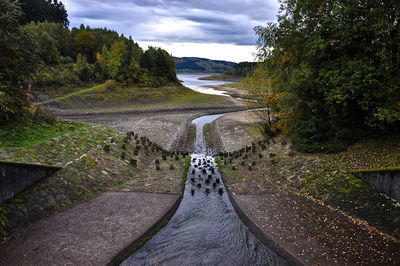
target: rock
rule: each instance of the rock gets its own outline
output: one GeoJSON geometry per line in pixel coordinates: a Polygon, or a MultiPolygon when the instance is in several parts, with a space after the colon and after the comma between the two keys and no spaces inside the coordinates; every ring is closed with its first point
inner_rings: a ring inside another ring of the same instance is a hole
{"type": "Polygon", "coordinates": [[[271,153],[268,155],[272,158],[276,156],[276,154],[272,153],[271,153]]]}
{"type": "Polygon", "coordinates": [[[137,160],[132,158],[130,160],[130,164],[134,166],[137,166],[137,160]]]}
{"type": "Polygon", "coordinates": [[[126,155],[125,152],[122,152],[120,156],[121,159],[124,160],[125,160],[126,155]]]}
{"type": "Polygon", "coordinates": [[[264,158],[263,157],[262,153],[259,153],[258,157],[260,158],[264,158]]]}
{"type": "Polygon", "coordinates": [[[160,170],[160,165],[158,163],[156,166],[156,170],[160,170]]]}
{"type": "Polygon", "coordinates": [[[108,152],[106,153],[110,152],[111,148],[109,144],[104,145],[104,148],[103,148],[105,152],[108,152]]]}
{"type": "Polygon", "coordinates": [[[172,163],[170,166],[170,170],[174,170],[174,165],[172,163]]]}

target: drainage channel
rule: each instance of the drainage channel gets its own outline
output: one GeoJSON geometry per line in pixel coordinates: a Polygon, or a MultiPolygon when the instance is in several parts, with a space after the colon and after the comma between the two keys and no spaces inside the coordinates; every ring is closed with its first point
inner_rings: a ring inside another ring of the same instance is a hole
{"type": "Polygon", "coordinates": [[[179,207],[167,225],[156,234],[142,247],[124,261],[121,265],[287,265],[286,261],[280,257],[252,234],[240,219],[229,200],[226,190],[214,159],[212,150],[206,148],[203,136],[203,126],[224,114],[203,116],[192,121],[197,127],[195,150],[191,157],[191,165],[189,169],[183,198],[179,207]]]}

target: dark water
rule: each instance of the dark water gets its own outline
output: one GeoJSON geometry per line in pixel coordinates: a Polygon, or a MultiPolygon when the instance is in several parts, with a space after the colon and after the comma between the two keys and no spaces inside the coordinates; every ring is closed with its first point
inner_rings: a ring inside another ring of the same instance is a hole
{"type": "Polygon", "coordinates": [[[188,173],[183,199],[178,209],[168,224],[141,248],[120,265],[287,265],[286,262],[256,238],[241,221],[231,205],[223,183],[217,169],[211,150],[206,151],[202,133],[204,124],[209,123],[222,115],[213,115],[199,118],[193,121],[197,127],[196,147],[195,152],[192,156],[192,163],[188,173]]]}

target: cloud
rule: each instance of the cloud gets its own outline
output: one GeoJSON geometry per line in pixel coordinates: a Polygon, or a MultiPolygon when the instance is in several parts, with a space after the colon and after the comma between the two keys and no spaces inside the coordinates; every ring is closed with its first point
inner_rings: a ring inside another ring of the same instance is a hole
{"type": "Polygon", "coordinates": [[[181,43],[208,43],[244,46],[255,45],[257,37],[253,30],[254,26],[263,25],[268,21],[275,21],[278,10],[277,0],[227,0],[221,1],[213,0],[114,0],[65,0],[65,5],[67,9],[71,26],[79,27],[80,24],[88,24],[92,27],[107,27],[125,35],[131,35],[134,40],[146,42],[181,43]]]}

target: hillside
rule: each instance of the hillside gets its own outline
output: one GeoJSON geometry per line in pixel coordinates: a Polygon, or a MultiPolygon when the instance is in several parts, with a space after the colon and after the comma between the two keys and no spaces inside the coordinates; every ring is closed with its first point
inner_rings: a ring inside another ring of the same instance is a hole
{"type": "Polygon", "coordinates": [[[203,58],[189,57],[184,57],[180,58],[174,57],[174,60],[176,64],[176,71],[182,73],[222,73],[236,65],[236,63],[232,62],[216,60],[212,60],[203,58]]]}

